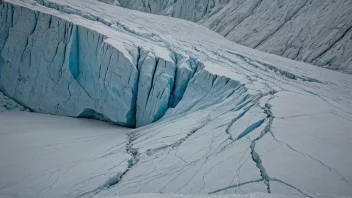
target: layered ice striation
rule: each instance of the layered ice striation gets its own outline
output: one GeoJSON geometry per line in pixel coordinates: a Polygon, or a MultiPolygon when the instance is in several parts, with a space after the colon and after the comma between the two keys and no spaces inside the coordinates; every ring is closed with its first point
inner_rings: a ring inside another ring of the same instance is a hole
{"type": "Polygon", "coordinates": [[[30,110],[24,107],[13,100],[3,95],[1,91],[0,94],[0,112],[11,111],[30,111],[30,110]]]}
{"type": "Polygon", "coordinates": [[[55,17],[8,4],[1,4],[1,28],[2,42],[1,59],[2,57],[0,87],[4,94],[37,112],[71,116],[91,117],[109,120],[127,126],[133,126],[135,122],[133,101],[137,87],[137,79],[138,73],[131,56],[124,49],[120,51],[106,43],[104,36],[84,28],[79,27],[55,17]]]}
{"type": "MultiPolygon", "coordinates": [[[[51,15],[30,10],[26,8],[4,3],[1,6],[1,36],[0,89],[6,96],[15,100],[36,112],[77,117],[86,117],[110,121],[123,126],[134,127],[144,126],[161,118],[169,107],[175,107],[181,99],[191,78],[195,75],[196,71],[202,72],[201,64],[196,59],[179,55],[171,51],[166,50],[162,53],[149,50],[127,42],[112,40],[102,34],[51,15]]],[[[211,84],[214,75],[208,79],[211,84]]]]}

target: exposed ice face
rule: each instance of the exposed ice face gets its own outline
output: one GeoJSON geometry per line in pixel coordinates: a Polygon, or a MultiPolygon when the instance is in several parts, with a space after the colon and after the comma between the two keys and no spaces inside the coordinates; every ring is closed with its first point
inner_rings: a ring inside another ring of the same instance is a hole
{"type": "Polygon", "coordinates": [[[205,0],[201,1],[185,0],[174,1],[172,0],[150,0],[146,1],[138,0],[119,0],[120,6],[131,9],[145,12],[176,17],[196,22],[208,28],[217,32],[232,41],[252,48],[286,57],[295,60],[306,62],[316,65],[348,73],[352,73],[351,45],[352,41],[351,37],[352,33],[352,3],[349,1],[334,1],[330,0],[322,2],[319,0],[299,0],[295,1],[285,0],[278,1],[272,0],[233,0],[229,1],[217,0],[205,0]]]}
{"type": "Polygon", "coordinates": [[[13,100],[12,99],[7,97],[1,92],[0,93],[0,112],[11,111],[30,111],[30,110],[17,103],[13,100]]]}
{"type": "Polygon", "coordinates": [[[164,58],[151,51],[148,51],[127,42],[117,42],[110,40],[105,36],[84,27],[78,26],[53,16],[48,16],[42,13],[34,12],[8,4],[2,4],[1,10],[3,14],[1,31],[4,45],[1,51],[1,70],[0,87],[6,95],[19,101],[26,106],[38,112],[78,117],[91,117],[114,122],[123,126],[143,126],[151,123],[161,118],[170,106],[176,106],[182,97],[189,80],[195,72],[196,66],[193,60],[185,59],[176,60],[172,52],[166,50],[164,58]],[[181,61],[180,66],[174,61],[181,61]]]}
{"type": "MultiPolygon", "coordinates": [[[[70,23],[55,16],[48,16],[44,13],[36,12],[9,4],[3,4],[1,8],[3,14],[2,21],[3,47],[1,51],[2,64],[0,76],[0,88],[8,96],[17,100],[22,104],[37,112],[77,117],[90,117],[98,119],[111,121],[120,125],[130,127],[147,125],[160,119],[170,107],[176,107],[187,87],[190,80],[196,73],[207,75],[206,79],[198,82],[195,77],[192,83],[199,88],[194,88],[194,94],[199,89],[210,89],[217,76],[202,70],[202,63],[193,58],[181,55],[167,49],[162,49],[156,52],[137,46],[133,43],[113,40],[104,35],[90,29],[70,23]]],[[[198,99],[191,98],[191,101],[199,103],[198,99]]]]}
{"type": "Polygon", "coordinates": [[[9,34],[4,38],[7,40],[1,52],[1,56],[5,60],[5,64],[1,67],[1,89],[6,95],[16,99],[35,111],[59,115],[93,117],[110,120],[128,126],[134,126],[134,117],[129,113],[132,108],[133,94],[136,84],[137,70],[129,58],[123,55],[119,58],[121,52],[103,42],[104,36],[83,28],[78,27],[54,17],[48,17],[43,14],[27,10],[19,11],[24,8],[3,4],[2,11],[7,17],[2,17],[5,23],[5,28],[9,24],[14,24],[10,29],[2,28],[2,34],[9,34]],[[113,70],[123,70],[126,74],[119,76],[115,74],[113,70]]]}

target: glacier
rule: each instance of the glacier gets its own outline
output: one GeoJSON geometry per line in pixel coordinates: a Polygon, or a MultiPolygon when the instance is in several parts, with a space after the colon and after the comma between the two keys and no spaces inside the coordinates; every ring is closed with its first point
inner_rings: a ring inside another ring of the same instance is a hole
{"type": "Polygon", "coordinates": [[[114,0],[110,1],[106,0],[99,0],[103,2],[145,12],[179,18],[195,22],[217,32],[232,41],[252,48],[286,57],[295,60],[301,61],[351,74],[352,70],[351,66],[352,44],[351,38],[352,34],[352,2],[348,0],[342,1],[327,0],[323,2],[319,0],[301,0],[297,1],[281,0],[205,0],[201,1],[185,0],[114,0]]]}
{"type": "Polygon", "coordinates": [[[350,75],[322,68],[259,51],[234,43],[207,28],[185,20],[148,14],[111,5],[95,0],[36,0],[3,0],[0,4],[0,109],[7,111],[0,113],[0,197],[112,197],[144,193],[181,194],[213,194],[218,195],[255,193],[302,197],[315,197],[352,196],[352,175],[350,169],[352,162],[349,152],[352,139],[352,80],[350,75]],[[11,111],[13,108],[27,112],[11,111]]]}
{"type": "MultiPolygon", "coordinates": [[[[1,52],[3,61],[1,72],[1,90],[9,96],[35,111],[52,114],[85,117],[90,117],[107,120],[129,127],[146,125],[162,117],[169,106],[170,97],[181,97],[184,84],[175,82],[176,64],[172,58],[170,52],[159,52],[160,56],[156,53],[142,49],[130,43],[123,43],[110,40],[104,36],[86,28],[73,25],[55,17],[46,17],[40,12],[24,14],[17,10],[25,9],[4,4],[2,8],[3,18],[2,33],[5,37],[1,52]],[[52,44],[43,50],[43,46],[48,42],[52,44]],[[172,93],[175,84],[176,93],[172,93]]],[[[183,82],[183,77],[187,77],[181,66],[177,82],[183,82]]],[[[196,68],[186,67],[190,69],[196,68]]]]}

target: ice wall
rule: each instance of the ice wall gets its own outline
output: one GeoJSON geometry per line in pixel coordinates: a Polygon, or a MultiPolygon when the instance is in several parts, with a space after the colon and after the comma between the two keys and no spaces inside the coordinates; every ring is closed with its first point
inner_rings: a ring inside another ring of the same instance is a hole
{"type": "Polygon", "coordinates": [[[30,110],[17,103],[13,100],[5,96],[0,92],[0,112],[11,111],[30,111],[30,110]]]}
{"type": "MultiPolygon", "coordinates": [[[[190,57],[179,55],[171,51],[161,53],[142,48],[128,42],[116,41],[85,27],[79,26],[58,17],[35,11],[26,8],[5,3],[2,3],[0,9],[1,14],[0,63],[0,90],[8,97],[17,101],[22,105],[36,112],[76,117],[86,117],[110,121],[123,126],[134,127],[144,126],[161,118],[170,107],[176,107],[182,98],[190,80],[198,73],[204,74],[202,63],[190,57]]],[[[211,86],[216,76],[208,73],[205,81],[192,81],[193,84],[203,84],[211,86]]],[[[199,85],[201,89],[208,89],[203,85],[199,85]]],[[[223,79],[224,82],[229,80],[223,79]]]]}

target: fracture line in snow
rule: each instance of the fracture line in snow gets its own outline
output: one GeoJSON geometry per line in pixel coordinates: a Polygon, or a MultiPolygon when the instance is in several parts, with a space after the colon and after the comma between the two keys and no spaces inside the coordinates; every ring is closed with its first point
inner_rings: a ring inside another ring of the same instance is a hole
{"type": "Polygon", "coordinates": [[[151,155],[156,152],[162,150],[166,149],[171,147],[172,149],[175,148],[176,148],[189,138],[191,135],[195,133],[199,130],[204,127],[209,123],[212,121],[210,120],[212,119],[208,118],[199,126],[193,129],[189,132],[188,132],[186,136],[182,138],[171,144],[162,146],[152,149],[148,149],[146,152],[147,155],[151,155]]]}
{"type": "MultiPolygon", "coordinates": [[[[107,189],[117,184],[121,181],[123,176],[138,162],[138,151],[132,147],[133,136],[132,135],[134,134],[130,134],[129,137],[129,142],[126,146],[126,150],[132,157],[128,162],[128,167],[123,173],[119,173],[115,176],[111,178],[103,185],[94,190],[84,193],[78,196],[79,197],[89,194],[96,194],[103,190],[107,189]]],[[[147,154],[150,154],[154,152],[159,150],[163,150],[170,147],[175,148],[182,144],[185,141],[193,134],[208,124],[211,120],[212,119],[208,118],[200,126],[195,128],[189,132],[186,136],[186,137],[182,138],[174,143],[170,145],[167,145],[150,150],[147,151],[147,154]]]]}
{"type": "MultiPolygon", "coordinates": [[[[181,144],[188,138],[193,134],[195,133],[208,124],[213,120],[223,115],[224,114],[221,114],[215,118],[211,119],[213,118],[208,117],[201,126],[197,127],[189,132],[186,137],[185,137],[170,145],[168,145],[157,148],[157,150],[161,150],[169,147],[176,148],[181,144]]],[[[248,105],[252,100],[251,98],[245,97],[243,100],[243,102],[239,103],[236,107],[230,110],[231,111],[237,111],[248,105]]],[[[210,148],[209,152],[205,155],[205,159],[201,166],[202,168],[207,161],[207,159],[214,153],[208,153],[213,149],[211,148],[210,148]]],[[[198,170],[187,183],[187,184],[180,188],[178,191],[182,189],[184,187],[197,175],[199,171],[198,170]]],[[[245,108],[245,111],[247,111],[255,104],[251,104],[251,105],[245,108]]],[[[172,179],[172,180],[161,189],[160,192],[172,181],[177,177],[177,176],[172,179]]],[[[204,179],[203,181],[203,186],[200,191],[202,190],[205,184],[204,179]]],[[[215,137],[213,136],[212,142],[210,146],[211,147],[215,137]]],[[[188,164],[191,164],[195,162],[192,162],[188,164]]],[[[203,178],[203,180],[205,176],[204,174],[203,178]]],[[[152,150],[155,151],[155,150],[156,149],[152,150]]],[[[242,117],[244,114],[241,116],[242,117]]]]}
{"type": "Polygon", "coordinates": [[[275,181],[285,185],[292,188],[296,190],[302,194],[310,198],[314,198],[314,197],[309,195],[305,193],[301,190],[298,188],[294,186],[279,179],[275,178],[271,178],[271,181],[275,181]]]}
{"type": "Polygon", "coordinates": [[[292,188],[296,190],[305,196],[312,198],[312,196],[308,195],[298,188],[294,186],[279,179],[270,177],[267,173],[260,156],[255,150],[255,146],[257,141],[258,141],[266,135],[270,130],[274,117],[270,109],[271,107],[268,103],[272,98],[265,104],[264,110],[268,117],[269,121],[267,125],[263,130],[260,135],[260,136],[253,140],[250,147],[251,149],[251,153],[253,161],[255,162],[258,169],[259,169],[264,182],[267,186],[267,189],[268,193],[271,193],[270,185],[270,181],[273,181],[281,183],[292,188]]]}
{"type": "MultiPolygon", "coordinates": [[[[241,173],[240,171],[242,167],[248,160],[248,158],[242,163],[241,164],[236,171],[236,174],[233,178],[231,182],[232,183],[233,183],[236,177],[237,176],[239,180],[238,184],[239,183],[241,183],[241,176],[240,178],[241,173]]],[[[241,162],[245,155],[246,153],[247,155],[247,153],[250,148],[247,148],[245,152],[243,154],[240,160],[239,161],[241,162]]],[[[239,186],[237,189],[236,187],[235,193],[237,193],[237,192],[240,188],[239,186]]],[[[226,190],[225,193],[227,192],[226,190]]]]}
{"type": "Polygon", "coordinates": [[[319,163],[330,170],[330,171],[334,172],[341,177],[341,180],[348,184],[348,185],[352,187],[352,186],[349,182],[345,177],[345,176],[341,174],[338,170],[329,166],[320,160],[310,155],[311,154],[304,153],[293,148],[292,146],[277,139],[274,134],[270,131],[270,133],[274,139],[276,141],[281,144],[283,144],[287,146],[287,147],[293,151],[306,156],[310,158],[319,163]]]}
{"type": "MultiPolygon", "coordinates": [[[[269,64],[256,60],[252,62],[254,62],[259,64],[270,70],[272,70],[276,73],[278,73],[278,72],[282,75],[290,79],[295,80],[299,79],[300,80],[309,82],[322,83],[324,83],[318,80],[307,76],[301,75],[297,75],[288,71],[287,71],[280,69],[273,65],[269,64]]],[[[239,58],[244,61],[248,64],[256,68],[259,67],[247,60],[251,60],[247,57],[238,53],[231,51],[226,51],[226,52],[239,58]]],[[[226,59],[230,61],[231,63],[231,59],[230,59],[225,56],[220,56],[224,59],[226,59]]]]}
{"type": "MultiPolygon", "coordinates": [[[[231,188],[234,188],[251,183],[265,181],[263,182],[267,185],[267,189],[270,194],[270,190],[269,181],[266,172],[264,168],[261,164],[261,162],[260,158],[255,156],[259,156],[254,150],[255,142],[265,135],[269,129],[272,122],[272,116],[270,110],[270,109],[265,108],[264,111],[268,115],[266,119],[263,119],[256,122],[251,125],[240,134],[238,136],[235,140],[229,132],[229,130],[233,124],[244,116],[262,97],[269,95],[273,95],[278,92],[274,91],[270,92],[265,94],[261,94],[256,97],[253,101],[254,103],[244,109],[243,112],[233,119],[230,122],[225,130],[225,133],[229,135],[229,139],[233,142],[235,142],[240,139],[244,137],[254,130],[260,126],[268,119],[269,119],[269,121],[267,125],[263,131],[262,130],[261,135],[251,142],[250,149],[251,147],[251,153],[253,161],[255,161],[257,166],[260,170],[262,178],[261,179],[245,182],[239,183],[220,189],[210,192],[209,193],[209,194],[213,194],[218,192],[225,191],[231,188]]],[[[236,170],[237,176],[239,171],[239,170],[241,167],[236,170]]],[[[241,106],[241,108],[245,106],[241,106]]],[[[247,102],[246,105],[248,104],[247,102]]]]}
{"type": "Polygon", "coordinates": [[[185,141],[193,134],[197,132],[199,130],[204,127],[209,123],[211,122],[211,119],[209,118],[205,120],[202,125],[190,131],[186,136],[186,137],[183,138],[179,140],[171,145],[173,149],[174,148],[177,147],[183,143],[185,141]]]}
{"type": "Polygon", "coordinates": [[[238,136],[235,140],[235,141],[239,140],[253,131],[257,128],[261,126],[265,121],[267,119],[264,119],[260,120],[254,123],[247,128],[240,134],[238,136]]]}
{"type": "MultiPolygon", "coordinates": [[[[232,143],[246,136],[252,131],[260,126],[267,121],[267,124],[258,137],[251,141],[251,145],[250,146],[252,159],[255,163],[260,172],[262,178],[261,179],[244,182],[240,182],[236,184],[210,192],[208,194],[214,194],[220,192],[225,191],[231,188],[236,188],[248,184],[262,182],[262,180],[267,187],[267,192],[271,194],[270,181],[277,182],[294,189],[301,193],[303,195],[309,197],[313,197],[294,186],[279,179],[270,177],[267,173],[259,154],[255,150],[255,146],[257,141],[264,137],[268,132],[271,133],[270,129],[273,122],[274,116],[272,115],[271,108],[269,102],[274,96],[278,92],[274,91],[264,94],[260,94],[257,98],[252,101],[257,102],[262,98],[268,95],[273,96],[268,100],[263,108],[264,112],[267,114],[267,118],[260,120],[256,122],[251,125],[246,129],[234,140],[232,139],[232,143]]],[[[245,111],[231,121],[228,127],[225,131],[227,133],[230,126],[231,126],[239,119],[240,119],[245,111]]],[[[254,104],[248,107],[251,108],[254,104]]],[[[236,172],[240,171],[238,169],[236,172]]]]}
{"type": "Polygon", "coordinates": [[[225,130],[225,132],[229,135],[229,139],[234,142],[235,141],[238,139],[234,139],[229,131],[229,130],[233,125],[234,123],[240,119],[250,110],[253,105],[253,104],[249,106],[244,109],[243,112],[233,119],[232,119],[225,130]]]}
{"type": "Polygon", "coordinates": [[[213,191],[208,193],[209,194],[213,194],[223,191],[233,188],[236,188],[247,184],[256,183],[264,181],[264,179],[263,178],[259,179],[250,181],[237,184],[231,185],[227,187],[213,191]]]}
{"type": "Polygon", "coordinates": [[[270,184],[270,178],[267,173],[263,165],[262,166],[262,161],[259,154],[255,151],[255,145],[257,140],[253,140],[255,141],[252,141],[251,146],[250,144],[252,158],[254,162],[255,162],[258,169],[260,170],[261,176],[264,182],[267,187],[268,194],[269,193],[271,193],[270,184]]]}
{"type": "Polygon", "coordinates": [[[103,184],[95,189],[81,194],[76,197],[82,197],[90,194],[95,195],[104,190],[106,190],[117,184],[121,181],[123,177],[138,161],[138,152],[136,149],[132,148],[131,138],[129,136],[129,140],[126,146],[126,152],[131,155],[131,159],[128,160],[128,166],[126,170],[122,172],[118,172],[115,176],[111,177],[103,184]]]}

